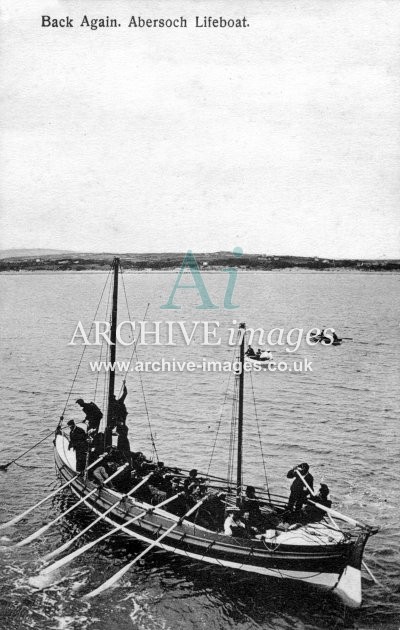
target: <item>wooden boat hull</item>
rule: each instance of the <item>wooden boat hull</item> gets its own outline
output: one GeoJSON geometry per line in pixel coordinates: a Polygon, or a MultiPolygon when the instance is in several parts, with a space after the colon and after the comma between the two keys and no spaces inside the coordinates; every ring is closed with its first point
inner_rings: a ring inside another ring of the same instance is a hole
{"type": "Polygon", "coordinates": [[[320,337],[311,337],[311,341],[321,343],[322,345],[329,346],[338,346],[342,344],[342,339],[333,340],[330,338],[324,337],[326,338],[321,339],[320,337]]]}
{"type": "Polygon", "coordinates": [[[250,366],[256,366],[260,369],[268,369],[269,365],[274,363],[273,359],[271,358],[258,359],[254,357],[250,356],[246,356],[245,361],[246,364],[250,366]]]}
{"type": "MultiPolygon", "coordinates": [[[[357,607],[361,606],[361,564],[362,554],[368,535],[362,534],[356,539],[343,537],[343,542],[326,544],[290,544],[251,539],[239,539],[209,530],[194,523],[183,521],[157,546],[168,552],[229,569],[244,571],[255,574],[302,581],[337,593],[348,606],[357,607]]],[[[162,510],[156,512],[148,513],[135,523],[122,528],[120,532],[148,544],[154,542],[166,529],[179,520],[177,516],[162,510]]],[[[75,453],[68,449],[68,439],[60,434],[55,440],[55,460],[58,471],[64,480],[70,480],[75,474],[75,453]]],[[[142,512],[151,508],[150,504],[130,499],[120,504],[103,519],[112,526],[121,525],[142,512]]],[[[96,515],[102,514],[122,496],[113,490],[103,488],[83,502],[96,515]]],[[[83,478],[79,477],[69,486],[76,496],[82,497],[96,487],[89,481],[85,484],[83,478]]]]}

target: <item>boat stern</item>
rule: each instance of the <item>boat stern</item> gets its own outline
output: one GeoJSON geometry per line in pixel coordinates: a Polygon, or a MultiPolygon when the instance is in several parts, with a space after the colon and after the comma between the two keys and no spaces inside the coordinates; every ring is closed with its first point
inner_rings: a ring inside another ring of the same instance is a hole
{"type": "Polygon", "coordinates": [[[351,552],[348,563],[341,574],[339,579],[333,591],[344,603],[347,606],[351,608],[360,608],[362,601],[361,569],[363,552],[370,533],[362,533],[356,540],[351,552]]]}

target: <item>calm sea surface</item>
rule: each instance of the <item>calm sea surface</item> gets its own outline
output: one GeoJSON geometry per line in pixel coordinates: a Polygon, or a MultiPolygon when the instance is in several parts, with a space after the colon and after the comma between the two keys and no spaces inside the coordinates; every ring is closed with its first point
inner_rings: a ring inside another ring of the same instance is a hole
{"type": "MultiPolygon", "coordinates": [[[[258,420],[270,487],[274,491],[288,493],[287,470],[301,461],[309,462],[316,482],[328,483],[335,507],[382,528],[369,542],[364,557],[381,584],[374,584],[366,574],[363,582],[364,600],[362,610],[350,613],[335,598],[293,583],[226,574],[158,552],[152,553],[113,589],[87,604],[80,596],[102,582],[142,548],[119,537],[103,542],[62,570],[54,584],[41,591],[32,590],[27,580],[37,572],[41,556],[69,538],[92,519],[85,509],[78,509],[29,546],[14,550],[8,547],[50,520],[73,502],[69,492],[56,496],[15,527],[0,532],[0,629],[27,628],[79,630],[164,629],[290,629],[317,628],[398,629],[400,620],[399,417],[399,326],[400,276],[387,274],[329,273],[239,273],[233,301],[241,306],[234,310],[198,311],[195,291],[177,291],[176,302],[183,305],[180,311],[159,310],[170,294],[175,278],[172,274],[123,274],[129,309],[124,305],[124,290],[121,286],[121,318],[141,321],[148,305],[147,319],[152,321],[181,320],[191,329],[193,321],[218,320],[221,346],[203,346],[201,329],[188,347],[178,333],[174,338],[177,346],[138,346],[139,359],[145,361],[232,360],[232,348],[226,343],[233,320],[242,321],[254,329],[332,327],[342,336],[351,338],[338,347],[309,347],[304,341],[295,353],[287,354],[284,347],[273,347],[274,359],[288,362],[310,360],[313,372],[261,372],[247,380],[245,419],[245,480],[264,485],[265,479],[259,445],[258,420]]],[[[38,274],[0,275],[1,303],[1,463],[8,462],[55,428],[67,399],[83,346],[68,346],[79,319],[88,330],[106,279],[106,274],[38,274]]],[[[214,474],[227,475],[231,398],[229,372],[192,371],[142,374],[148,412],[159,457],[167,464],[207,469],[218,423],[221,427],[210,469],[214,474]]],[[[59,484],[55,474],[51,437],[4,473],[0,472],[0,522],[5,521],[42,498],[59,484]]],[[[128,373],[128,419],[132,449],[151,453],[148,422],[138,373],[128,373]]],[[[90,371],[89,360],[99,359],[99,348],[87,348],[64,416],[80,419],[80,411],[74,401],[78,397],[103,403],[103,381],[90,371]]],[[[204,275],[210,295],[217,305],[223,304],[227,273],[204,275]]],[[[130,359],[131,348],[119,348],[119,358],[130,359]]],[[[84,540],[91,540],[105,530],[99,525],[84,540]]],[[[165,341],[166,327],[161,323],[161,337],[165,341]]],[[[96,318],[107,319],[102,307],[96,318]]],[[[118,388],[123,376],[117,375],[118,388]]]]}

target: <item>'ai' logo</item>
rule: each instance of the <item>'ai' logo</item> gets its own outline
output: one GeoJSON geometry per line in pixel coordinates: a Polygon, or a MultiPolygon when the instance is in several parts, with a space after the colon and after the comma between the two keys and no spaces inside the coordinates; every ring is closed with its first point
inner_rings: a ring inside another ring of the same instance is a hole
{"type": "MultiPolygon", "coordinates": [[[[196,289],[201,299],[202,303],[195,308],[200,309],[215,309],[219,307],[211,301],[197,262],[195,257],[190,249],[186,254],[180,269],[174,286],[167,302],[160,307],[162,309],[179,309],[182,307],[174,303],[175,294],[178,289],[196,289]],[[187,268],[190,272],[195,284],[181,284],[182,276],[187,268]]],[[[233,268],[223,269],[229,276],[224,298],[223,308],[228,309],[234,309],[240,306],[232,304],[232,298],[237,276],[237,269],[233,268]]],[[[243,251],[239,246],[233,249],[233,255],[239,258],[243,255],[243,251]]]]}

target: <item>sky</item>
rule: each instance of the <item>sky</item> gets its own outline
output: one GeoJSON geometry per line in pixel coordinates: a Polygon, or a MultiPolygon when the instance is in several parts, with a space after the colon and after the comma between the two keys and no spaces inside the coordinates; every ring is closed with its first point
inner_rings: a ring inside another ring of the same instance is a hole
{"type": "Polygon", "coordinates": [[[230,250],[239,245],[245,252],[345,258],[400,258],[399,168],[400,138],[400,3],[393,0],[248,0],[180,1],[124,0],[38,0],[32,4],[21,0],[2,0],[0,85],[3,96],[0,107],[0,248],[54,248],[82,251],[144,252],[230,250]],[[128,29],[131,15],[155,18],[185,16],[190,24],[187,29],[128,29]],[[250,27],[234,29],[195,29],[195,15],[234,18],[246,16],[250,27]],[[91,30],[79,26],[85,13],[89,18],[116,17],[121,28],[91,30]],[[41,15],[74,18],[74,28],[41,28],[41,15]]]}

